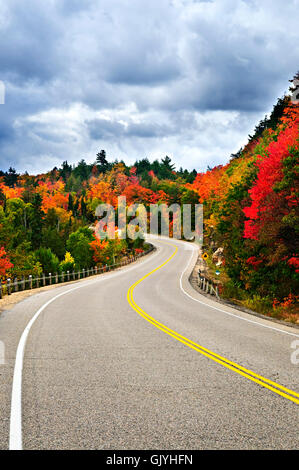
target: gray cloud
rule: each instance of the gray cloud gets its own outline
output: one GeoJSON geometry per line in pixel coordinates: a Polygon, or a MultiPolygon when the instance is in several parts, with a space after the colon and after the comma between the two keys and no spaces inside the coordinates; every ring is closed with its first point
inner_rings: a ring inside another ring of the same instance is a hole
{"type": "Polygon", "coordinates": [[[53,15],[53,11],[48,2],[43,3],[36,0],[25,2],[10,0],[4,9],[0,28],[1,34],[0,63],[1,76],[9,81],[25,85],[29,81],[43,82],[56,78],[57,69],[63,68],[63,63],[62,56],[59,45],[60,40],[63,34],[63,23],[60,21],[56,21],[57,16],[53,15]]]}
{"type": "Polygon", "coordinates": [[[12,164],[19,170],[39,171],[48,169],[66,159],[72,162],[78,161],[84,155],[87,160],[92,161],[98,148],[105,148],[108,155],[132,161],[143,156],[155,158],[168,154],[172,155],[178,166],[201,169],[223,162],[242,145],[258,120],[270,111],[275,101],[288,87],[288,81],[299,67],[299,53],[295,46],[299,41],[297,1],[220,0],[210,1],[180,0],[124,0],[120,2],[88,0],[53,0],[47,3],[36,0],[3,0],[0,7],[0,78],[6,85],[6,105],[0,105],[0,168],[5,169],[12,164]]]}
{"type": "Polygon", "coordinates": [[[136,122],[124,123],[115,121],[111,121],[103,119],[94,119],[86,122],[90,137],[95,140],[106,139],[113,139],[117,140],[125,138],[135,137],[142,138],[148,138],[165,137],[177,134],[178,130],[177,127],[165,124],[160,124],[152,122],[136,122]]]}
{"type": "Polygon", "coordinates": [[[124,135],[125,131],[124,125],[118,122],[112,122],[107,120],[101,119],[95,119],[86,123],[88,128],[90,137],[95,140],[115,138],[120,135],[124,135]]]}

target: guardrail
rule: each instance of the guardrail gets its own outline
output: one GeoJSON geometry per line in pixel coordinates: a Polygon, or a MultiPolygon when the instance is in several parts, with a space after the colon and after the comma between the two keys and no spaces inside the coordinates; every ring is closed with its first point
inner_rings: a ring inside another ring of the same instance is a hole
{"type": "Polygon", "coordinates": [[[200,289],[206,293],[208,293],[217,297],[217,299],[220,299],[219,294],[219,292],[217,284],[204,276],[201,273],[199,269],[198,276],[198,285],[200,289]]]}
{"type": "Polygon", "coordinates": [[[48,275],[43,273],[41,277],[30,275],[26,279],[24,276],[20,279],[16,278],[13,279],[9,278],[4,282],[0,282],[0,300],[6,295],[10,295],[16,292],[33,289],[37,288],[81,279],[95,275],[101,274],[129,264],[146,255],[155,249],[153,245],[144,252],[134,255],[129,256],[117,263],[97,267],[97,266],[77,271],[69,271],[58,273],[48,273],[48,275]]]}

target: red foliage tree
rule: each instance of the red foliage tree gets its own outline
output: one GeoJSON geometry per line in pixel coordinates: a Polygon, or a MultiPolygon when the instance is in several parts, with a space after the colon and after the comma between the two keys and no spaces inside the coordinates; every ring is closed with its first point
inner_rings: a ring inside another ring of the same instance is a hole
{"type": "Polygon", "coordinates": [[[5,277],[7,273],[7,271],[13,267],[13,265],[10,261],[4,248],[5,247],[1,247],[0,250],[0,275],[1,277],[5,277]]]}
{"type": "MultiPolygon", "coordinates": [[[[279,207],[279,217],[284,216],[281,213],[282,203],[281,199],[282,195],[274,191],[274,186],[282,180],[283,176],[283,160],[289,156],[291,147],[298,148],[298,127],[296,122],[292,126],[288,127],[282,132],[278,136],[277,140],[270,143],[267,150],[268,156],[262,159],[261,156],[256,164],[259,170],[255,184],[249,191],[250,196],[252,201],[250,206],[244,208],[244,213],[249,220],[245,221],[244,237],[253,240],[258,240],[260,231],[265,225],[265,224],[276,220],[277,210],[279,207]]],[[[284,198],[286,202],[286,207],[290,207],[289,204],[295,202],[290,198],[290,194],[285,194],[284,198]]],[[[285,214],[288,212],[285,209],[285,214]]]]}

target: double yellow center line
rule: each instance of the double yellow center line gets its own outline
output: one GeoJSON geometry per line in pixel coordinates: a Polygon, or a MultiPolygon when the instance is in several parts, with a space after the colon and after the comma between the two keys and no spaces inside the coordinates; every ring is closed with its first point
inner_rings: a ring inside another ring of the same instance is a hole
{"type": "MultiPolygon", "coordinates": [[[[133,295],[134,289],[147,278],[166,265],[176,254],[179,248],[175,247],[175,250],[169,258],[159,266],[145,275],[130,287],[127,292],[127,300],[131,307],[142,317],[157,328],[173,338],[217,363],[248,379],[297,404],[299,404],[299,393],[297,393],[250,370],[238,364],[233,362],[226,358],[196,343],[185,337],[161,323],[144,311],[135,301],[133,295]]],[[[173,247],[175,245],[168,244],[173,247]]]]}

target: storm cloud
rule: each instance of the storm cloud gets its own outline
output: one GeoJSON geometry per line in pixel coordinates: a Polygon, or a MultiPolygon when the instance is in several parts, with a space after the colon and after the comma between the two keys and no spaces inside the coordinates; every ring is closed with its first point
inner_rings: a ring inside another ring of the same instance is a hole
{"type": "Polygon", "coordinates": [[[94,161],[96,153],[103,147],[111,159],[123,159],[129,163],[146,156],[151,159],[171,155],[176,165],[199,170],[227,161],[230,155],[246,143],[247,134],[251,133],[256,123],[270,112],[277,98],[287,91],[289,81],[299,68],[298,0],[289,1],[223,0],[208,1],[182,0],[100,0],[49,0],[45,3],[38,0],[0,0],[0,80],[6,85],[5,104],[0,106],[0,168],[6,170],[11,164],[19,171],[41,172],[60,165],[63,160],[75,163],[83,157],[89,162],[94,161]]]}

